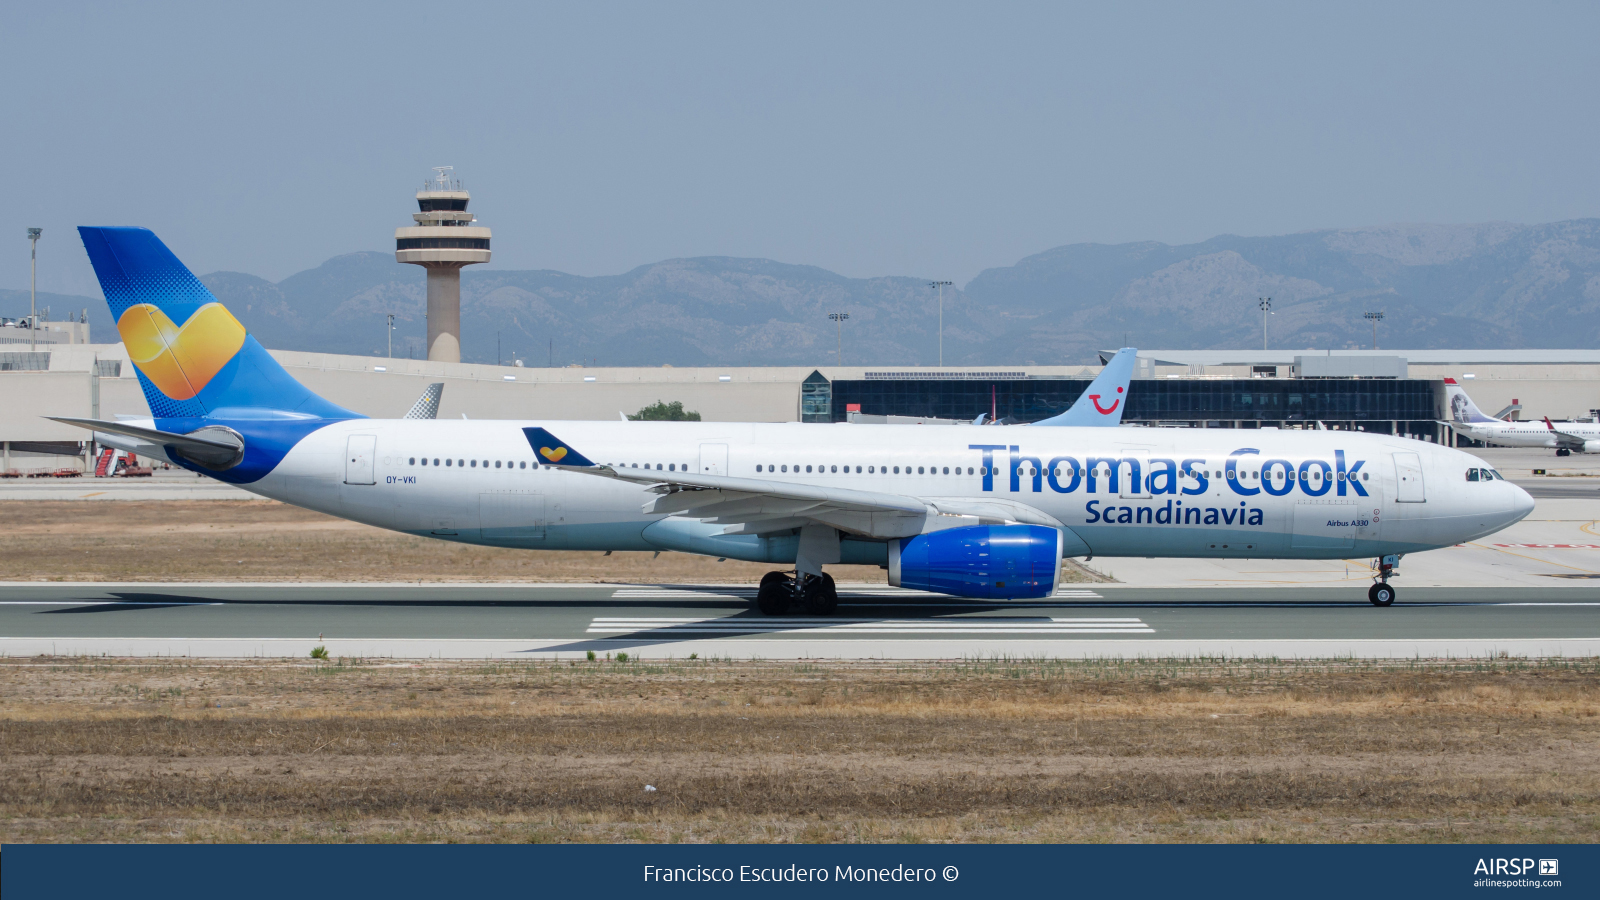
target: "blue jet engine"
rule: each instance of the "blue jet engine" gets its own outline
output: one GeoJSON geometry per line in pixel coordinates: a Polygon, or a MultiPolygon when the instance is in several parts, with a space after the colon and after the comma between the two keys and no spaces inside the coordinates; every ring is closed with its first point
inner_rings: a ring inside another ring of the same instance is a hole
{"type": "Polygon", "coordinates": [[[1051,596],[1056,590],[1062,551],[1061,533],[1051,527],[1018,524],[998,526],[971,526],[938,531],[889,542],[889,584],[970,598],[989,599],[1035,599],[1051,596]]]}

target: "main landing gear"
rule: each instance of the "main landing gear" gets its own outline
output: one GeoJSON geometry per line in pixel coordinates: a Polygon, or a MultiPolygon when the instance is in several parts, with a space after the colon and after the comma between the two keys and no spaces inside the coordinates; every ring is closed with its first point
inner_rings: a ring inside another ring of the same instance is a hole
{"type": "Polygon", "coordinates": [[[1379,607],[1390,607],[1396,599],[1396,591],[1389,583],[1389,578],[1399,575],[1398,564],[1400,558],[1397,554],[1382,557],[1375,561],[1375,574],[1376,582],[1369,588],[1368,597],[1372,604],[1379,607]]]}
{"type": "Polygon", "coordinates": [[[812,616],[828,616],[835,611],[838,601],[834,580],[830,575],[824,574],[819,577],[812,575],[799,576],[804,580],[797,583],[796,576],[786,572],[768,572],[762,579],[753,607],[768,616],[782,616],[796,610],[812,616]]]}
{"type": "Polygon", "coordinates": [[[1396,596],[1394,588],[1386,582],[1377,582],[1370,587],[1368,592],[1369,600],[1374,606],[1387,607],[1392,605],[1396,596]]]}

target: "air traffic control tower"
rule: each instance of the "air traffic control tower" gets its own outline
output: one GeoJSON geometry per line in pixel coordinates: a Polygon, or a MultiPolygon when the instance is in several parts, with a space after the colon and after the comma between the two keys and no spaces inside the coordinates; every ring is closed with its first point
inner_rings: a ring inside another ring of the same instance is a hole
{"type": "Polygon", "coordinates": [[[453,167],[434,167],[438,176],[415,195],[421,211],[412,214],[417,226],[398,228],[396,232],[396,262],[423,266],[427,271],[427,358],[431,361],[460,362],[460,271],[464,266],[490,261],[490,228],[472,226],[476,219],[467,209],[471,197],[459,181],[449,178],[453,167]]]}

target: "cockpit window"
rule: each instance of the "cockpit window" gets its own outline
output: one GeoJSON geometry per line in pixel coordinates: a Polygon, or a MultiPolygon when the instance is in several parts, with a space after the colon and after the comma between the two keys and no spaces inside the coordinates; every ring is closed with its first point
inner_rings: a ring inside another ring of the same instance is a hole
{"type": "Polygon", "coordinates": [[[1480,470],[1476,468],[1471,468],[1467,470],[1466,479],[1469,482],[1476,482],[1480,480],[1480,470]]]}

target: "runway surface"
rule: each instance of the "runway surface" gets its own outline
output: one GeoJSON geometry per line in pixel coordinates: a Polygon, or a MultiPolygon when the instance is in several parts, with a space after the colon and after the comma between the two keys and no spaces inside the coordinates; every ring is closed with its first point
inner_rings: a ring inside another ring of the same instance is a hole
{"type": "Polygon", "coordinates": [[[334,656],[414,658],[568,658],[624,651],[639,657],[802,658],[1184,657],[1377,658],[1600,655],[1600,586],[1584,582],[1532,588],[1406,588],[1399,582],[1400,603],[1383,610],[1366,603],[1364,587],[1143,588],[1112,585],[1067,586],[1050,600],[983,603],[871,585],[843,585],[834,617],[767,617],[749,609],[753,586],[678,585],[136,584],[0,584],[0,655],[68,655],[242,657],[304,657],[320,643],[334,656]]]}

